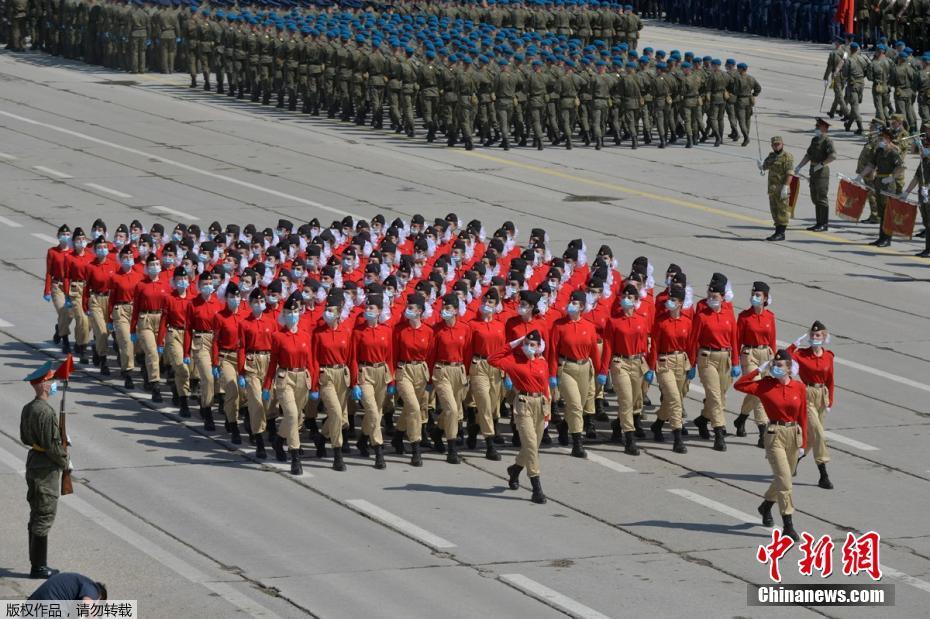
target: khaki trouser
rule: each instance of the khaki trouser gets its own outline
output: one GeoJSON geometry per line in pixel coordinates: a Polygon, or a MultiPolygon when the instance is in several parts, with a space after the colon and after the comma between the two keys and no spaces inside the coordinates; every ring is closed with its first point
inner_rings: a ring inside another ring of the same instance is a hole
{"type": "Polygon", "coordinates": [[[340,448],[342,444],[342,428],[348,426],[348,395],[350,376],[348,367],[320,367],[319,384],[317,388],[320,394],[320,399],[325,409],[327,416],[321,432],[329,439],[334,449],[340,448]]]}
{"type": "Polygon", "coordinates": [[[432,379],[435,394],[441,409],[441,413],[437,421],[448,440],[456,440],[461,422],[464,416],[463,403],[468,391],[468,378],[463,364],[456,365],[452,364],[436,363],[432,379]]]}
{"type": "Polygon", "coordinates": [[[219,357],[220,376],[218,386],[223,389],[224,394],[223,407],[227,422],[237,423],[238,418],[238,413],[240,405],[240,395],[237,381],[238,379],[237,365],[238,361],[237,356],[237,352],[220,352],[219,357]]]}
{"type": "Polygon", "coordinates": [[[132,303],[118,304],[113,308],[112,323],[116,338],[116,343],[120,353],[120,367],[123,372],[127,372],[134,369],[134,358],[135,352],[130,333],[132,312],[133,308],[132,303]]]}
{"type": "Polygon", "coordinates": [[[193,333],[190,358],[200,384],[200,404],[202,408],[212,406],[214,395],[214,381],[212,371],[212,349],[213,333],[193,333]]]}
{"type": "Polygon", "coordinates": [[[175,386],[178,396],[190,396],[190,367],[183,363],[184,353],[183,347],[184,343],[184,330],[177,328],[167,327],[164,345],[164,358],[166,363],[171,369],[175,386]]]}
{"type": "Polygon", "coordinates": [[[593,397],[592,386],[594,382],[594,369],[590,360],[586,360],[582,363],[567,361],[560,361],[558,367],[559,393],[564,401],[564,416],[570,434],[583,432],[583,413],[591,406],[589,402],[593,397]]]}
{"type": "Polygon", "coordinates": [[[643,401],[641,385],[645,372],[649,369],[642,356],[630,358],[614,356],[611,362],[610,373],[612,382],[618,401],[618,418],[623,432],[634,432],[634,426],[633,415],[642,413],[643,401]]]}
{"type": "Polygon", "coordinates": [[[57,331],[59,336],[66,337],[70,335],[71,310],[65,306],[66,298],[64,292],[62,282],[53,282],[51,289],[51,301],[56,311],[57,323],[57,331]]]}
{"type": "Polygon", "coordinates": [[[470,396],[474,401],[477,412],[476,419],[483,437],[488,438],[495,436],[495,421],[499,416],[499,411],[503,387],[503,375],[502,371],[492,366],[485,359],[473,359],[469,374],[470,396]]]}
{"type": "Polygon", "coordinates": [[[364,411],[361,430],[364,435],[368,436],[371,446],[377,446],[383,444],[383,440],[381,428],[382,406],[385,401],[388,385],[393,379],[386,363],[373,365],[360,365],[358,372],[358,385],[362,391],[361,405],[364,411]]]}
{"type": "Polygon", "coordinates": [[[798,458],[798,448],[802,443],[801,430],[800,426],[783,426],[770,424],[767,428],[764,440],[766,455],[772,469],[774,478],[764,496],[765,500],[777,502],[781,515],[791,515],[794,511],[792,499],[792,477],[796,469],[798,458]]]}
{"type": "Polygon", "coordinates": [[[282,415],[281,422],[278,427],[278,435],[286,441],[289,450],[296,450],[300,448],[300,439],[299,432],[302,422],[302,411],[309,397],[310,383],[310,377],[306,370],[296,370],[278,369],[274,383],[274,395],[281,408],[282,415]]]}
{"type": "Polygon", "coordinates": [[[714,428],[725,426],[724,411],[726,403],[726,393],[732,383],[730,351],[712,351],[705,349],[700,349],[698,357],[698,375],[705,392],[705,399],[702,412],[702,416],[709,420],[714,428]]]}
{"type": "Polygon", "coordinates": [[[90,325],[94,338],[94,343],[97,354],[102,357],[106,355],[108,350],[108,342],[107,319],[106,315],[108,304],[108,294],[98,294],[90,293],[88,300],[88,316],[90,325]]]}
{"type": "Polygon", "coordinates": [[[396,381],[397,393],[403,402],[403,408],[396,428],[406,432],[407,439],[411,442],[418,442],[421,438],[421,425],[426,422],[428,413],[427,404],[429,395],[425,388],[430,379],[426,362],[411,362],[398,366],[396,381]]]}
{"type": "Polygon", "coordinates": [[[249,413],[250,428],[253,435],[258,435],[265,431],[268,411],[273,402],[264,402],[262,398],[263,382],[266,375],[270,359],[270,353],[254,353],[246,353],[244,368],[244,374],[246,379],[245,398],[249,413]]]}
{"type": "Polygon", "coordinates": [[[514,422],[521,438],[521,447],[516,459],[516,464],[525,468],[529,477],[536,477],[540,474],[538,449],[545,426],[545,421],[549,411],[550,403],[548,399],[541,395],[532,396],[523,394],[517,394],[513,416],[514,422]]]}
{"type": "Polygon", "coordinates": [[[656,374],[658,384],[661,394],[661,403],[657,413],[657,418],[664,421],[669,421],[671,429],[681,429],[684,407],[684,400],[688,390],[689,383],[686,376],[690,366],[687,355],[683,352],[658,355],[656,374]]]}
{"type": "Polygon", "coordinates": [[[829,393],[826,385],[808,385],[806,391],[808,422],[807,428],[808,434],[808,442],[811,447],[816,464],[828,463],[830,459],[824,435],[824,422],[829,400],[829,393]]]}
{"type": "Polygon", "coordinates": [[[157,335],[161,318],[161,312],[153,313],[140,313],[136,327],[137,340],[140,348],[144,354],[147,374],[149,382],[154,384],[160,382],[160,360],[157,343],[157,335]]]}
{"type": "Polygon", "coordinates": [[[72,307],[69,311],[75,324],[75,343],[78,345],[85,345],[89,343],[90,339],[89,321],[88,317],[83,310],[82,301],[85,284],[82,282],[72,282],[70,285],[70,293],[69,297],[72,303],[72,307]]]}
{"type": "MultiPolygon", "coordinates": [[[[755,370],[765,362],[771,360],[773,356],[771,349],[767,348],[757,348],[745,347],[741,353],[740,358],[741,369],[744,375],[748,374],[755,370]]],[[[758,425],[764,425],[768,423],[768,419],[760,400],[755,396],[747,394],[744,398],[740,411],[740,415],[747,415],[752,412],[754,422],[758,425]]],[[[761,375],[755,380],[761,380],[761,375]]]]}

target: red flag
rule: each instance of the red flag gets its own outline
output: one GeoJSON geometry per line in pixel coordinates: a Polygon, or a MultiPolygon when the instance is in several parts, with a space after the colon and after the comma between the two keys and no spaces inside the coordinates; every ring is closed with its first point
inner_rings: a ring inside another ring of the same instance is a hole
{"type": "Polygon", "coordinates": [[[849,179],[841,178],[837,192],[835,208],[836,215],[841,218],[852,221],[859,221],[863,211],[865,203],[868,198],[869,190],[865,187],[852,182],[849,179]]]}
{"type": "Polygon", "coordinates": [[[912,238],[914,228],[916,219],[917,209],[916,205],[911,204],[899,198],[888,196],[882,223],[882,230],[886,235],[907,240],[912,238]]]}
{"type": "Polygon", "coordinates": [[[790,217],[794,219],[795,209],[798,201],[800,190],[800,180],[797,176],[791,175],[789,181],[789,199],[790,217]]]}
{"type": "Polygon", "coordinates": [[[54,377],[60,380],[67,381],[74,368],[73,358],[72,354],[68,354],[67,358],[62,363],[54,372],[54,377]]]}
{"type": "Polygon", "coordinates": [[[855,0],[841,0],[837,8],[834,20],[839,23],[843,24],[844,33],[850,33],[854,32],[855,4],[855,0]]]}

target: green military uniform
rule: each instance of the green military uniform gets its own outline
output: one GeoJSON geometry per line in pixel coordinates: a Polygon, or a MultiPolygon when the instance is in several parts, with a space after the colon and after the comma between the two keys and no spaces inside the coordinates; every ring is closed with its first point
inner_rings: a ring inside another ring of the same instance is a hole
{"type": "Polygon", "coordinates": [[[529,123],[532,127],[533,135],[533,144],[538,150],[542,150],[543,122],[545,118],[549,87],[551,79],[549,74],[542,67],[540,61],[535,61],[532,73],[528,76],[526,88],[528,99],[529,123]]]}
{"type": "Polygon", "coordinates": [[[442,77],[442,68],[431,59],[427,59],[427,61],[418,67],[418,77],[421,106],[423,121],[427,131],[427,142],[433,142],[438,128],[437,118],[439,111],[440,84],[442,77]]]}
{"type": "Polygon", "coordinates": [[[401,96],[403,129],[408,137],[414,137],[415,133],[415,123],[414,112],[415,104],[418,88],[418,66],[411,53],[410,57],[400,60],[401,96]]]}
{"type": "MultiPolygon", "coordinates": [[[[686,148],[691,148],[695,142],[696,136],[694,132],[694,128],[696,121],[695,117],[699,112],[700,101],[702,94],[703,82],[699,75],[692,72],[685,75],[681,81],[682,90],[681,94],[683,99],[683,122],[685,133],[687,139],[686,148]]],[[[741,129],[743,126],[743,121],[741,116],[740,121],[741,129]]]]}
{"type": "Polygon", "coordinates": [[[603,146],[604,131],[612,105],[612,94],[616,77],[600,69],[592,81],[592,127],[595,143],[595,149],[600,150],[603,146]]]}
{"type": "Polygon", "coordinates": [[[846,86],[846,102],[848,110],[845,126],[848,131],[854,121],[857,125],[857,135],[862,133],[862,120],[859,110],[859,106],[862,101],[865,75],[869,62],[862,53],[858,51],[858,45],[853,45],[843,69],[846,86]]]}
{"type": "Polygon", "coordinates": [[[522,75],[506,66],[497,73],[494,89],[495,97],[495,108],[502,137],[502,145],[505,150],[509,150],[510,144],[509,137],[512,119],[516,103],[517,90],[522,87],[522,75]]]}
{"type": "Polygon", "coordinates": [[[661,69],[653,81],[655,119],[657,131],[659,136],[659,148],[665,148],[669,131],[675,132],[674,114],[672,106],[677,87],[677,80],[668,74],[665,69],[661,69]]]}
{"type": "Polygon", "coordinates": [[[889,84],[892,67],[891,61],[883,54],[878,54],[878,57],[874,58],[868,66],[866,71],[866,75],[872,82],[872,90],[873,104],[875,108],[877,117],[884,122],[887,120],[887,116],[891,113],[890,98],[890,88],[889,84]]]}
{"type": "Polygon", "coordinates": [[[455,89],[458,97],[456,111],[457,124],[462,133],[463,139],[467,150],[473,150],[473,123],[478,103],[478,96],[479,82],[481,78],[478,72],[472,68],[467,68],[456,73],[455,89]]]}
{"type": "Polygon", "coordinates": [[[831,88],[833,92],[833,99],[828,115],[832,119],[838,111],[842,119],[845,118],[848,112],[844,95],[845,87],[845,78],[843,70],[848,52],[842,44],[837,44],[828,57],[827,63],[823,79],[827,87],[831,88]]]}
{"type": "Polygon", "coordinates": [[[637,119],[641,114],[644,103],[640,86],[640,82],[632,67],[628,65],[627,72],[622,77],[620,83],[620,87],[622,95],[621,103],[622,107],[622,125],[631,138],[631,147],[635,150],[638,146],[637,123],[637,119]]]}
{"type": "Polygon", "coordinates": [[[129,15],[131,28],[130,37],[130,70],[134,73],[144,73],[146,69],[145,52],[146,48],[151,42],[149,38],[149,14],[140,6],[136,6],[131,11],[129,15]]]}
{"type": "Polygon", "coordinates": [[[871,185],[876,198],[880,233],[879,238],[873,244],[879,246],[889,246],[891,237],[884,231],[884,214],[887,203],[887,194],[900,194],[904,186],[904,159],[900,150],[892,143],[882,148],[885,140],[880,140],[877,147],[873,153],[870,163],[874,170],[874,174],[871,185]]]}
{"type": "MultiPolygon", "coordinates": [[[[863,146],[858,157],[856,170],[856,174],[861,176],[862,174],[871,163],[879,140],[880,140],[879,131],[880,123],[874,120],[871,126],[868,140],[863,146]]],[[[870,216],[864,221],[867,223],[878,223],[877,206],[874,192],[869,192],[868,196],[868,200],[870,211],[870,216]]]]}
{"type": "MultiPolygon", "coordinates": [[[[313,36],[305,41],[304,48],[306,59],[307,71],[306,88],[304,94],[305,99],[308,103],[306,111],[314,115],[319,115],[323,95],[325,91],[324,79],[325,71],[325,45],[313,36]]],[[[377,111],[380,114],[381,102],[383,98],[383,85],[382,87],[382,96],[378,101],[377,111]]],[[[383,56],[378,51],[376,55],[382,59],[382,68],[385,62],[383,56]]],[[[380,115],[378,116],[380,124],[380,115]]]]}
{"type": "Polygon", "coordinates": [[[708,99],[708,123],[711,131],[715,138],[714,146],[718,147],[722,142],[722,135],[724,124],[724,116],[727,100],[729,96],[728,87],[730,80],[727,74],[715,67],[709,74],[706,84],[706,95],[708,99]]]}
{"type": "Polygon", "coordinates": [[[829,217],[829,207],[828,198],[830,174],[829,169],[829,162],[837,157],[832,139],[825,135],[818,135],[813,137],[805,155],[810,162],[809,184],[811,199],[815,207],[816,221],[816,231],[826,230],[829,217]]]}
{"type": "Polygon", "coordinates": [[[7,4],[7,10],[9,11],[10,29],[10,37],[7,48],[13,51],[21,52],[25,50],[23,42],[26,35],[27,11],[29,5],[28,0],[10,0],[7,4]]]}
{"type": "Polygon", "coordinates": [[[742,146],[747,146],[750,140],[749,135],[755,99],[761,92],[761,87],[755,78],[745,71],[745,65],[738,65],[739,72],[731,84],[731,94],[736,97],[736,113],[739,127],[743,137],[742,146]]]}
{"type": "Polygon", "coordinates": [[[654,85],[655,77],[654,73],[645,66],[641,64],[637,75],[644,104],[637,120],[642,122],[644,143],[649,144],[653,141],[651,139],[655,103],[654,98],[654,85]]]}
{"type": "MultiPolygon", "coordinates": [[[[785,231],[790,219],[790,212],[788,186],[793,173],[794,161],[792,155],[783,148],[778,152],[773,150],[762,163],[762,169],[768,171],[768,180],[767,185],[770,209],[776,231],[768,240],[783,240],[785,231]]],[[[781,137],[776,136],[771,139],[772,144],[783,144],[781,137]]]]}
{"type": "Polygon", "coordinates": [[[560,76],[558,85],[559,97],[559,125],[566,143],[566,149],[572,149],[572,136],[574,129],[579,101],[578,97],[579,87],[584,81],[569,68],[560,76]]]}
{"type": "Polygon", "coordinates": [[[372,115],[372,127],[380,129],[383,125],[383,110],[385,89],[387,84],[387,76],[389,65],[388,60],[376,46],[368,55],[366,59],[366,65],[368,76],[368,94],[372,115]]]}
{"type": "Polygon", "coordinates": [[[894,100],[895,112],[904,115],[906,120],[906,127],[911,131],[916,129],[917,123],[913,107],[914,89],[918,82],[918,70],[908,62],[906,57],[900,56],[890,74],[890,84],[894,89],[894,100]]]}

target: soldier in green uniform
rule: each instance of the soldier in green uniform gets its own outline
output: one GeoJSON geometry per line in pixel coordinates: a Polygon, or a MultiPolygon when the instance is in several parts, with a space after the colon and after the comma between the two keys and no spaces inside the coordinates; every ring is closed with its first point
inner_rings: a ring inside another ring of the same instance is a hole
{"type": "Polygon", "coordinates": [[[851,42],[849,50],[849,55],[843,69],[846,86],[845,100],[848,108],[848,112],[844,126],[845,130],[849,130],[854,121],[857,126],[856,134],[862,135],[862,120],[859,109],[862,99],[866,69],[869,65],[869,61],[859,50],[859,43],[851,42]]]}
{"type": "Polygon", "coordinates": [[[400,61],[401,91],[401,103],[403,128],[407,137],[415,137],[415,123],[414,110],[418,87],[418,64],[414,58],[415,49],[411,47],[405,47],[405,58],[400,61]]]}
{"type": "Polygon", "coordinates": [[[287,26],[288,30],[285,45],[285,49],[284,74],[283,78],[287,99],[287,106],[290,111],[296,111],[297,107],[297,88],[300,65],[300,61],[303,55],[303,38],[297,34],[297,25],[291,21],[287,26]]]}
{"type": "Polygon", "coordinates": [[[809,178],[811,199],[815,207],[816,223],[807,230],[819,232],[828,230],[829,210],[828,196],[829,188],[829,166],[836,158],[836,152],[833,142],[828,135],[830,124],[824,119],[819,117],[816,121],[816,134],[812,139],[804,157],[795,168],[795,175],[799,174],[803,166],[810,162],[809,178]]]}
{"type": "Polygon", "coordinates": [[[231,12],[226,14],[226,21],[223,25],[224,54],[223,63],[227,82],[226,93],[228,97],[235,97],[237,93],[241,74],[241,61],[237,61],[237,56],[241,53],[239,49],[243,43],[242,30],[239,23],[240,15],[231,12]]]}
{"type": "MultiPolygon", "coordinates": [[[[315,29],[309,29],[310,36],[304,43],[307,68],[307,83],[304,96],[307,103],[308,112],[316,116],[320,114],[321,101],[324,90],[325,56],[325,47],[319,38],[319,32],[315,29]]],[[[379,115],[376,127],[381,128],[379,115]]],[[[383,56],[378,50],[377,55],[383,60],[383,56]]],[[[380,113],[380,107],[374,108],[380,113]]]]}
{"type": "Polygon", "coordinates": [[[558,88],[559,96],[558,108],[559,112],[559,128],[562,134],[561,138],[565,140],[567,150],[572,150],[572,136],[576,120],[577,110],[580,102],[578,96],[578,87],[582,82],[580,77],[575,74],[575,62],[566,59],[563,63],[563,72],[559,79],[559,84],[558,88]]]}
{"type": "Polygon", "coordinates": [[[654,110],[655,106],[654,95],[654,85],[655,75],[649,63],[649,58],[644,55],[639,60],[639,68],[637,75],[644,104],[640,111],[637,121],[642,123],[643,133],[643,140],[645,144],[652,144],[652,130],[654,119],[654,110]]]}
{"type": "Polygon", "coordinates": [[[891,112],[890,99],[890,89],[889,85],[892,66],[891,62],[885,54],[886,48],[885,44],[878,44],[873,58],[866,68],[866,77],[872,81],[872,95],[877,117],[884,123],[891,112]]]}
{"type": "Polygon", "coordinates": [[[458,98],[456,90],[456,74],[462,70],[459,64],[459,58],[457,54],[451,54],[446,65],[439,65],[441,93],[440,101],[441,107],[441,121],[444,128],[448,146],[454,146],[457,140],[458,132],[456,109],[458,98]]]}
{"type": "Polygon", "coordinates": [[[528,99],[529,120],[533,133],[533,146],[539,150],[543,150],[543,122],[545,118],[550,78],[544,67],[544,63],[539,59],[532,61],[532,71],[528,77],[526,90],[528,99]]]}
{"type": "Polygon", "coordinates": [[[400,48],[395,46],[394,52],[389,60],[389,75],[387,87],[389,112],[391,124],[391,127],[397,134],[403,131],[401,112],[402,106],[401,102],[403,82],[402,77],[402,67],[401,52],[400,48]]]}
{"type": "Polygon", "coordinates": [[[527,81],[531,71],[525,63],[525,57],[523,53],[518,53],[513,56],[513,72],[520,77],[520,82],[516,91],[515,101],[513,115],[514,137],[518,141],[518,145],[522,147],[527,145],[528,137],[527,119],[528,115],[527,108],[528,104],[527,89],[527,81]]]}
{"type": "Polygon", "coordinates": [[[442,70],[436,61],[436,54],[434,50],[428,49],[425,54],[426,61],[418,67],[418,77],[422,118],[427,131],[427,142],[432,143],[435,139],[438,126],[440,83],[442,79],[442,70]]]}
{"type": "MultiPolygon", "coordinates": [[[[863,146],[858,157],[856,171],[857,176],[856,181],[861,183],[863,171],[869,166],[880,139],[880,133],[883,125],[876,117],[870,121],[869,130],[866,143],[863,146]]],[[[877,204],[874,193],[869,192],[868,199],[870,214],[868,218],[861,221],[870,224],[878,223],[877,204]]]]}
{"type": "Polygon", "coordinates": [[[654,93],[654,106],[656,126],[659,138],[659,148],[664,149],[667,142],[669,130],[674,131],[674,120],[672,103],[677,85],[676,80],[668,74],[667,63],[660,61],[656,63],[657,74],[653,83],[654,93]]]}
{"type": "Polygon", "coordinates": [[[886,194],[899,194],[903,190],[905,167],[904,158],[901,152],[894,142],[894,133],[886,127],[881,132],[876,148],[869,163],[860,176],[870,181],[877,203],[879,230],[879,238],[869,244],[879,247],[888,247],[891,243],[891,236],[885,233],[883,226],[884,213],[887,202],[886,194]]]}
{"type": "Polygon", "coordinates": [[[475,69],[479,80],[478,85],[478,101],[477,120],[480,126],[480,136],[484,146],[491,146],[498,138],[498,129],[496,125],[496,116],[494,109],[495,94],[494,89],[496,79],[487,56],[481,55],[478,59],[481,66],[475,69]]]}
{"type": "Polygon", "coordinates": [[[257,84],[253,86],[252,101],[258,101],[260,93],[262,105],[269,105],[271,96],[275,47],[275,38],[272,24],[268,23],[264,31],[258,37],[258,56],[257,60],[258,78],[257,84]]]}
{"type": "Polygon", "coordinates": [[[593,101],[592,88],[592,84],[595,73],[593,73],[590,60],[586,57],[582,57],[582,67],[575,73],[575,77],[579,80],[578,89],[578,94],[579,104],[577,110],[578,123],[581,129],[581,135],[585,146],[589,146],[593,135],[590,122],[592,101],[593,101]]]}
{"type": "Polygon", "coordinates": [[[845,82],[843,68],[849,52],[845,47],[843,37],[835,37],[834,48],[829,54],[823,78],[825,88],[831,88],[833,92],[833,100],[828,115],[832,119],[838,111],[841,118],[845,118],[848,112],[844,96],[845,82]]]}
{"type": "Polygon", "coordinates": [[[923,125],[930,123],[930,51],[924,53],[922,63],[922,67],[918,72],[914,87],[916,91],[916,99],[920,118],[923,125]]]}
{"type": "Polygon", "coordinates": [[[134,0],[134,5],[130,13],[131,32],[130,33],[130,69],[132,73],[144,73],[146,68],[145,65],[145,55],[146,45],[151,43],[149,36],[149,14],[144,10],[142,0],[134,0]]]}
{"type": "MultiPolygon", "coordinates": [[[[456,73],[455,89],[458,97],[456,109],[457,124],[462,134],[466,150],[474,149],[473,140],[473,123],[478,103],[478,91],[480,77],[477,70],[472,67],[472,61],[470,57],[466,56],[461,59],[465,68],[456,73]]],[[[455,136],[454,132],[448,140],[453,141],[455,136]]]]}
{"type": "Polygon", "coordinates": [[[640,83],[636,73],[637,63],[630,61],[625,66],[626,70],[621,80],[620,86],[622,94],[622,124],[624,131],[630,135],[632,149],[638,149],[638,134],[637,119],[641,114],[644,103],[640,87],[640,83]]]}
{"type": "Polygon", "coordinates": [[[930,135],[924,135],[920,150],[920,161],[913,177],[902,195],[906,198],[908,194],[916,188],[918,192],[917,198],[919,210],[924,228],[923,233],[925,244],[925,249],[916,255],[920,257],[930,257],[930,235],[927,228],[930,217],[930,135]]]}
{"type": "Polygon", "coordinates": [[[607,72],[607,63],[603,60],[596,60],[596,73],[592,82],[592,126],[596,151],[600,150],[604,143],[604,132],[612,104],[612,92],[614,88],[615,76],[607,72]]]}
{"type": "Polygon", "coordinates": [[[522,76],[512,70],[507,59],[502,58],[497,61],[500,68],[496,76],[496,82],[494,87],[495,101],[495,109],[502,138],[502,147],[507,151],[510,147],[510,139],[511,123],[516,101],[516,91],[522,87],[522,76]]]}
{"type": "Polygon", "coordinates": [[[285,85],[286,65],[289,51],[288,46],[289,38],[285,30],[285,24],[282,22],[276,22],[275,29],[274,52],[272,88],[277,97],[276,108],[283,108],[285,105],[285,85]]]}
{"type": "Polygon", "coordinates": [[[750,139],[749,135],[751,124],[751,119],[756,98],[761,92],[761,87],[756,79],[748,73],[748,65],[740,62],[737,66],[738,74],[731,86],[732,94],[736,96],[736,112],[740,130],[743,137],[742,146],[748,146],[750,139]]]}
{"type": "Polygon", "coordinates": [[[894,105],[896,114],[904,114],[906,121],[906,129],[913,131],[918,127],[913,107],[914,93],[914,87],[918,80],[918,71],[909,61],[909,52],[903,51],[896,57],[896,63],[890,74],[890,84],[894,89],[894,105]]]}
{"type": "Polygon", "coordinates": [[[24,44],[27,28],[27,12],[29,4],[27,0],[8,0],[6,6],[9,13],[10,27],[10,35],[6,49],[16,52],[21,52],[25,51],[24,44]]]}
{"type": "Polygon", "coordinates": [[[729,83],[729,78],[721,69],[722,62],[718,59],[712,59],[711,68],[706,85],[706,94],[708,98],[708,122],[709,128],[715,139],[714,146],[719,147],[722,142],[722,134],[724,123],[724,116],[726,104],[726,100],[729,95],[727,88],[729,83]]]}
{"type": "Polygon", "coordinates": [[[24,379],[31,383],[36,397],[23,408],[20,423],[20,437],[22,442],[30,448],[26,462],[27,501],[30,507],[30,516],[28,525],[31,578],[46,578],[58,572],[47,565],[48,534],[54,522],[61,485],[61,474],[63,470],[72,470],[60,432],[57,415],[48,402],[49,397],[58,391],[50,361],[24,379]]]}
{"type": "Polygon", "coordinates": [[[789,197],[790,189],[789,185],[793,172],[793,156],[785,150],[781,136],[775,136],[771,138],[772,151],[764,161],[757,161],[760,170],[768,172],[768,194],[771,213],[775,227],[775,232],[765,239],[768,241],[781,241],[785,239],[785,232],[790,218],[789,197]]]}
{"type": "MultiPolygon", "coordinates": [[[[683,116],[683,122],[686,139],[686,148],[692,148],[695,142],[694,126],[695,122],[694,116],[698,114],[699,102],[701,96],[702,82],[701,78],[692,72],[692,64],[686,61],[681,63],[681,68],[684,74],[684,79],[682,80],[683,116]]],[[[743,118],[741,115],[740,120],[741,130],[743,127],[743,118]]]]}
{"type": "Polygon", "coordinates": [[[178,15],[176,10],[169,6],[165,6],[159,13],[159,18],[158,23],[159,29],[158,34],[159,40],[160,68],[162,73],[169,74],[174,73],[175,67],[175,61],[177,50],[177,41],[179,30],[178,15]]]}

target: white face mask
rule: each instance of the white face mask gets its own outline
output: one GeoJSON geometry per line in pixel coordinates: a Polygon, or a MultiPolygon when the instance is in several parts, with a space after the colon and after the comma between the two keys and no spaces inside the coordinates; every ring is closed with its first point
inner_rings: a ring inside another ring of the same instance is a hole
{"type": "Polygon", "coordinates": [[[529,344],[523,344],[522,349],[524,353],[527,358],[532,359],[535,357],[537,349],[533,347],[529,344]]]}

